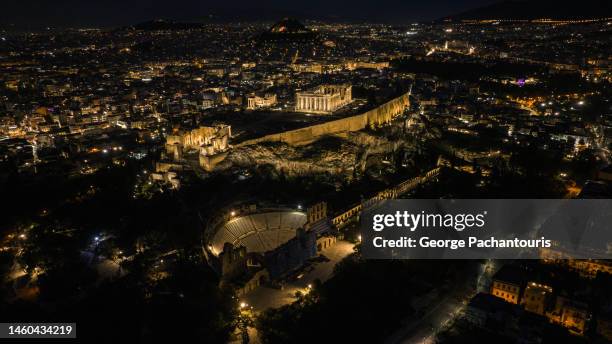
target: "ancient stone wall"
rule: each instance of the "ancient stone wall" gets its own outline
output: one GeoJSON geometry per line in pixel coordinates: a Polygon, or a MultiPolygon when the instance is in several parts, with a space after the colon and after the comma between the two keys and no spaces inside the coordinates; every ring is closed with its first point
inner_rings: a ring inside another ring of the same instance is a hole
{"type": "Polygon", "coordinates": [[[204,169],[205,171],[209,172],[213,170],[215,166],[225,159],[228,154],[227,150],[226,152],[222,152],[210,155],[206,155],[200,154],[199,157],[199,163],[200,167],[204,169]]]}
{"type": "Polygon", "coordinates": [[[316,140],[325,135],[333,135],[362,130],[369,126],[375,127],[389,122],[396,116],[402,113],[409,104],[409,93],[404,94],[362,114],[298,129],[264,136],[259,138],[245,141],[235,146],[242,146],[256,144],[263,142],[284,142],[291,145],[299,145],[308,144],[316,140]]]}

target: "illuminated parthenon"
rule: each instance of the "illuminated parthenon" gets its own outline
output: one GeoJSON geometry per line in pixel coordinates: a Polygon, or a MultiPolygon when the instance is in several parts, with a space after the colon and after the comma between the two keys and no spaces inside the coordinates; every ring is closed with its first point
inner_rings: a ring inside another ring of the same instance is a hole
{"type": "Polygon", "coordinates": [[[305,112],[325,114],[329,114],[346,105],[352,101],[352,86],[349,84],[342,84],[338,85],[321,85],[311,90],[303,92],[296,92],[296,104],[295,111],[300,112],[305,112]]]}

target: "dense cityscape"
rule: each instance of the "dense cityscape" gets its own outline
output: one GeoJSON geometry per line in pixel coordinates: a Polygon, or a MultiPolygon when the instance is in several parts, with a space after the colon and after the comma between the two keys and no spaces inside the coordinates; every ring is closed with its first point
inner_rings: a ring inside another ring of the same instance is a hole
{"type": "Polygon", "coordinates": [[[26,30],[9,25],[0,25],[0,190],[5,204],[0,219],[0,317],[2,322],[77,322],[79,339],[89,343],[171,341],[217,343],[490,343],[607,343],[612,341],[612,264],[607,260],[566,260],[553,250],[543,251],[540,260],[363,260],[359,219],[365,203],[386,199],[473,198],[612,198],[612,54],[612,14],[588,17],[529,19],[471,18],[386,24],[282,18],[277,21],[185,22],[159,19],[112,28],[47,28],[26,30]]]}

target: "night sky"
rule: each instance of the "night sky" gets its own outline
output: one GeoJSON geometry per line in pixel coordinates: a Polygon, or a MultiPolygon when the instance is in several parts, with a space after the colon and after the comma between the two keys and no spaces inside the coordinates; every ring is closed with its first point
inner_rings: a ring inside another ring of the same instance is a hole
{"type": "Polygon", "coordinates": [[[307,0],[270,0],[266,1],[248,0],[215,1],[203,0],[175,0],[169,1],[153,0],[3,0],[0,15],[0,24],[17,24],[23,26],[117,26],[137,23],[157,18],[161,18],[186,21],[196,21],[214,14],[213,18],[256,20],[273,20],[283,16],[302,18],[337,20],[362,20],[374,22],[403,23],[435,19],[499,1],[493,0],[307,0]]]}

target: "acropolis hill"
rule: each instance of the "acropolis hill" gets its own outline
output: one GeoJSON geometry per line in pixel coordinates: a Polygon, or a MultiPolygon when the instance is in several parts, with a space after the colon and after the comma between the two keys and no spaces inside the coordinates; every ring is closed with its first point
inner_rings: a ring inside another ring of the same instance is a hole
{"type": "Polygon", "coordinates": [[[284,142],[293,145],[301,145],[310,143],[326,135],[333,135],[362,130],[368,127],[376,127],[389,122],[396,116],[402,113],[409,105],[409,100],[410,92],[407,92],[375,108],[360,114],[355,115],[344,118],[287,131],[266,135],[262,137],[249,140],[240,143],[236,146],[250,145],[265,142],[284,142]]]}

